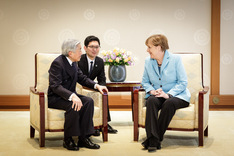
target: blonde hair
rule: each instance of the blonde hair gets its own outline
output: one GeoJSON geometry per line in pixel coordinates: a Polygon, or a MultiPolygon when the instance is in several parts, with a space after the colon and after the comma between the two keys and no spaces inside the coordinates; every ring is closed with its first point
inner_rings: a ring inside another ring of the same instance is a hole
{"type": "Polygon", "coordinates": [[[145,40],[145,45],[148,45],[149,41],[150,42],[155,46],[156,46],[160,45],[162,50],[164,51],[168,49],[169,49],[168,41],[166,37],[167,36],[165,36],[161,34],[156,34],[154,35],[153,35],[147,38],[146,42],[145,40]]]}

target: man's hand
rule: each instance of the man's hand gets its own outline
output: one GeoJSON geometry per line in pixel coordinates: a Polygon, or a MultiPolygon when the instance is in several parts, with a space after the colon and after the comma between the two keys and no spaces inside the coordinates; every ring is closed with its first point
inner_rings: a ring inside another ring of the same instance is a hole
{"type": "Polygon", "coordinates": [[[103,94],[103,90],[105,90],[108,94],[108,90],[106,86],[102,86],[98,84],[97,83],[96,87],[99,91],[102,95],[103,94]]]}
{"type": "Polygon", "coordinates": [[[72,103],[73,101],[72,107],[75,111],[79,111],[83,105],[82,102],[79,97],[75,94],[72,96],[72,103]]]}

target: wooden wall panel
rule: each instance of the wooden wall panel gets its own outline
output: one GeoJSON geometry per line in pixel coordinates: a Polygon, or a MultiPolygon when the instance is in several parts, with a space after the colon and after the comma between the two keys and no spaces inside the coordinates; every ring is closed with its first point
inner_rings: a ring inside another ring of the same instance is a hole
{"type": "Polygon", "coordinates": [[[0,95],[0,110],[6,110],[4,111],[13,110],[29,110],[29,95],[0,95]]]}
{"type": "MultiPolygon", "coordinates": [[[[30,95],[0,95],[0,111],[22,111],[29,110],[30,101],[29,96],[30,95]]],[[[131,104],[131,96],[129,95],[120,95],[122,96],[116,95],[109,95],[109,106],[110,110],[114,111],[121,110],[126,110],[130,111],[132,107],[131,104]]]]}
{"type": "Polygon", "coordinates": [[[211,9],[211,88],[210,86],[211,90],[210,92],[212,96],[213,94],[217,95],[219,94],[220,86],[220,11],[221,7],[220,4],[220,0],[212,0],[211,9]]]}
{"type": "Polygon", "coordinates": [[[211,78],[210,95],[209,99],[210,109],[214,110],[227,109],[233,109],[234,107],[234,95],[220,95],[220,37],[221,29],[220,31],[221,21],[220,17],[221,13],[221,0],[212,0],[211,3],[211,78]]]}

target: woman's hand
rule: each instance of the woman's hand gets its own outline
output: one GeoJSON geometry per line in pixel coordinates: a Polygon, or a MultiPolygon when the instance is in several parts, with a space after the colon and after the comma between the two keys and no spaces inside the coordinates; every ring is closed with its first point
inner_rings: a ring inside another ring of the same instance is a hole
{"type": "Polygon", "coordinates": [[[152,95],[157,96],[159,94],[157,90],[151,90],[150,93],[152,95]]]}
{"type": "Polygon", "coordinates": [[[156,90],[152,90],[151,89],[150,94],[155,96],[156,97],[162,97],[166,99],[170,98],[169,97],[168,94],[167,94],[160,88],[156,90]]]}

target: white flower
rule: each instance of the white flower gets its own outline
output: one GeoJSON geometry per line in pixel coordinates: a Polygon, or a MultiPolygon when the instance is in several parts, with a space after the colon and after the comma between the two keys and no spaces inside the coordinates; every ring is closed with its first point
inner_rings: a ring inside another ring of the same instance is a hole
{"type": "Polygon", "coordinates": [[[127,54],[128,56],[132,55],[132,52],[128,51],[127,50],[127,54]]]}

